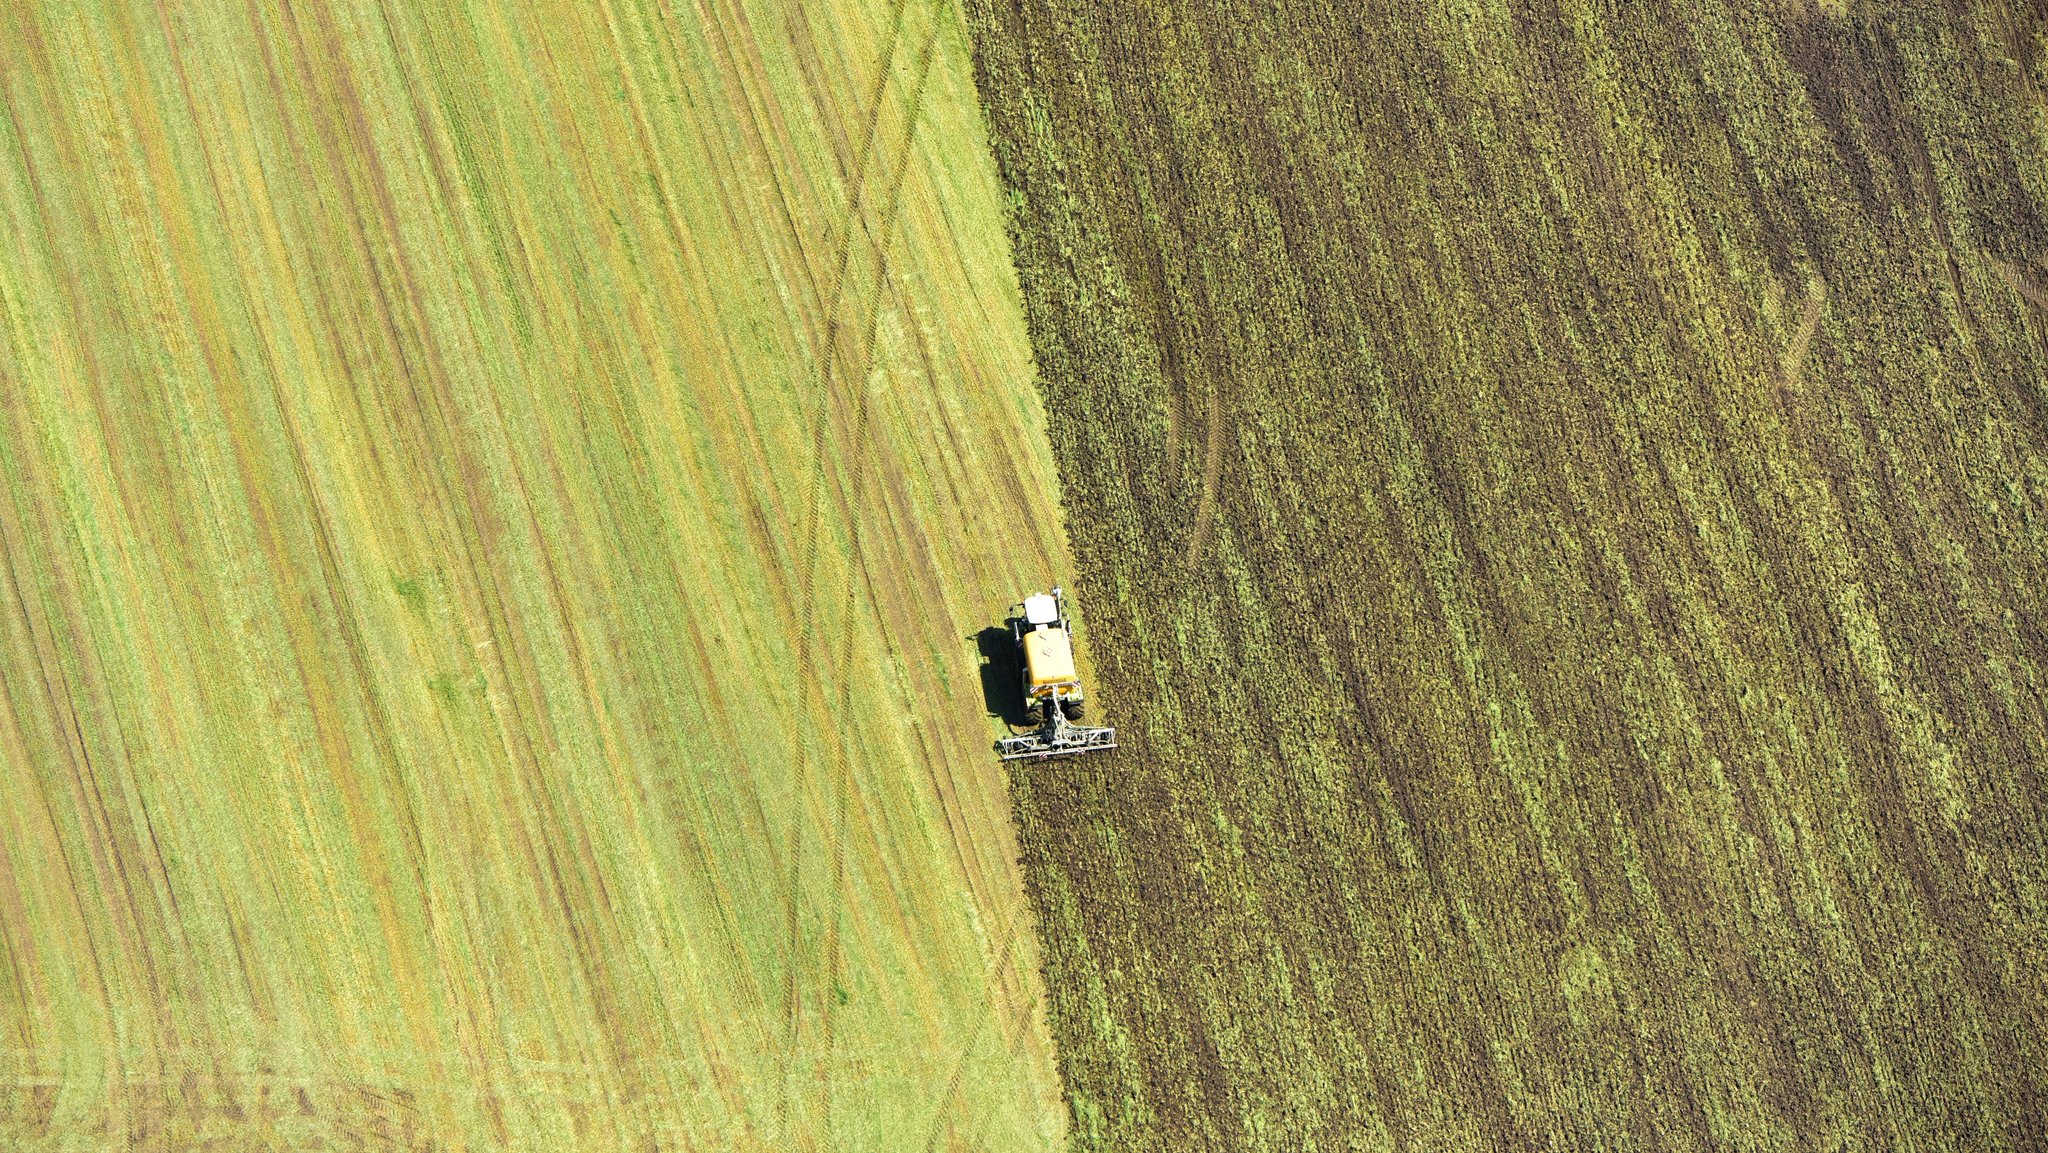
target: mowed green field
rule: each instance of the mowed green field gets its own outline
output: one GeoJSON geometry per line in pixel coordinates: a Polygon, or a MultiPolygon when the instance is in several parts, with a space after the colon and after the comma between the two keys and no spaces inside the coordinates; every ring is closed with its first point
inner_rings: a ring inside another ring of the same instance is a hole
{"type": "Polygon", "coordinates": [[[1065,1128],[973,635],[1023,590],[1065,575],[1056,490],[961,17],[903,0],[832,4],[255,0],[251,3],[0,5],[0,1146],[9,1149],[1053,1149],[1065,1128]]]}
{"type": "Polygon", "coordinates": [[[1013,786],[1078,1149],[2020,1150],[2048,1145],[2048,180],[2048,46],[2038,5],[1706,0],[1698,4],[978,0],[970,6],[982,92],[1015,208],[1015,245],[1101,684],[1125,747],[1112,761],[1025,769],[1013,786]]]}

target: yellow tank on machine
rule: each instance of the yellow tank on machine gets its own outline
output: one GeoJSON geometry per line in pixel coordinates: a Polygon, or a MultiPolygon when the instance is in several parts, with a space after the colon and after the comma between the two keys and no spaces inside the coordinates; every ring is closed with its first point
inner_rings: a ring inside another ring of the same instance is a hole
{"type": "Polygon", "coordinates": [[[1031,695],[1037,696],[1056,689],[1078,685],[1078,679],[1071,639],[1065,628],[1045,627],[1025,634],[1023,639],[1031,695]]]}

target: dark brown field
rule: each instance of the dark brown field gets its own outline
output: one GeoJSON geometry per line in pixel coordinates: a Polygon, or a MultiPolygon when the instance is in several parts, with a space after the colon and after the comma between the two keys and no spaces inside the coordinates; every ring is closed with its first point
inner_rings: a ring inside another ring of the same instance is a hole
{"type": "Polygon", "coordinates": [[[1020,771],[1013,788],[1078,1149],[2038,1149],[2048,1145],[2048,621],[2048,111],[2040,11],[2015,5],[1082,3],[973,2],[980,88],[992,121],[1103,697],[1126,742],[1114,759],[1020,771]]]}

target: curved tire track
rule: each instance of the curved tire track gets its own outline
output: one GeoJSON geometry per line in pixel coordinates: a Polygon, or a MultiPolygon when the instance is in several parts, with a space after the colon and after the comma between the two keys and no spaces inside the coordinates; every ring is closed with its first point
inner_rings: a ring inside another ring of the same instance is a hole
{"type": "MultiPolygon", "coordinates": [[[[793,700],[814,702],[818,716],[829,716],[822,686],[836,666],[843,682],[837,717],[852,717],[856,703],[846,671],[853,661],[854,621],[865,570],[862,543],[870,420],[868,378],[873,366],[884,285],[907,172],[940,29],[943,5],[936,8],[917,51],[901,140],[889,149],[876,227],[867,228],[868,191],[885,100],[904,37],[908,5],[898,0],[850,180],[851,194],[828,294],[829,303],[818,362],[818,410],[812,433],[813,465],[804,507],[796,618],[799,628],[793,700]],[[821,657],[808,626],[815,620],[818,557],[827,492],[833,409],[841,387],[852,387],[852,424],[844,457],[851,481],[844,505],[849,515],[848,568],[842,602],[836,664],[815,668],[821,657]],[[838,372],[857,234],[865,234],[874,249],[874,284],[869,287],[847,373],[838,372]]],[[[826,936],[819,1008],[824,1060],[829,1063],[833,1039],[832,1009],[843,972],[842,932],[846,895],[845,829],[850,801],[850,734],[842,727],[831,744],[830,765],[833,816],[827,849],[835,898],[826,936]]],[[[787,840],[786,991],[787,1026],[782,1114],[786,1123],[792,1106],[792,1075],[803,1043],[800,952],[804,832],[799,806],[793,803],[787,840]]],[[[800,803],[810,784],[812,750],[800,712],[793,715],[789,746],[797,754],[793,794],[800,803]]],[[[820,1079],[820,1114],[828,1131],[832,1097],[829,1070],[820,1079]]]]}

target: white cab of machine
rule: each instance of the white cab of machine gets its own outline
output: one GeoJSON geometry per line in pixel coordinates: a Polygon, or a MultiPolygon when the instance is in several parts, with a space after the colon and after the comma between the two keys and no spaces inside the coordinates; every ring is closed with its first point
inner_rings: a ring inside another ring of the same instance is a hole
{"type": "Polygon", "coordinates": [[[1055,597],[1049,594],[1038,594],[1027,597],[1023,603],[1026,622],[1035,627],[1042,627],[1056,624],[1059,619],[1059,607],[1055,597]]]}

